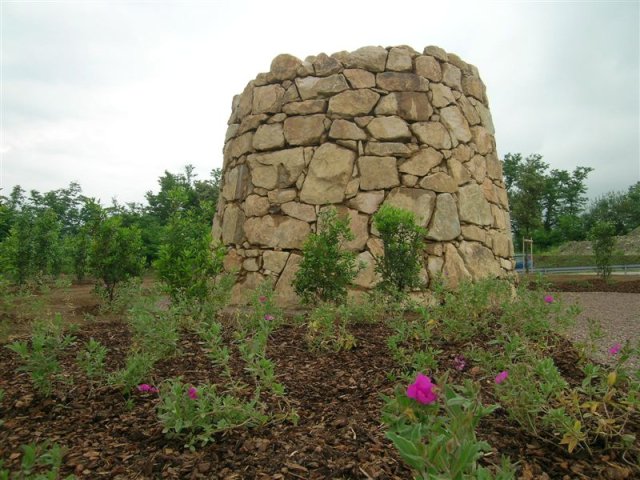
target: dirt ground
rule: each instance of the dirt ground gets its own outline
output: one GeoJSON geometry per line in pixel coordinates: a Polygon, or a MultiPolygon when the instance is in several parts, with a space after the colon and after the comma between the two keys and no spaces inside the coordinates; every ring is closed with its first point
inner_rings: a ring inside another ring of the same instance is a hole
{"type": "MultiPolygon", "coordinates": [[[[156,415],[157,395],[134,391],[128,404],[124,393],[107,385],[89,385],[75,365],[75,355],[91,336],[108,347],[107,370],[122,368],[132,336],[122,316],[101,316],[91,286],[79,285],[66,292],[53,292],[42,307],[47,311],[62,311],[66,319],[79,325],[76,342],[62,359],[65,382],[57,385],[52,398],[41,398],[33,389],[25,372],[15,372],[19,365],[17,356],[0,344],[0,386],[6,393],[0,405],[0,458],[10,470],[18,467],[22,444],[48,439],[67,448],[61,473],[81,478],[148,479],[310,479],[409,479],[412,475],[386,437],[380,418],[382,395],[391,395],[397,380],[390,374],[396,368],[386,343],[391,331],[385,324],[351,326],[357,348],[344,352],[311,352],[305,345],[305,328],[291,323],[274,331],[266,354],[275,363],[278,379],[287,389],[284,399],[262,391],[261,397],[271,412],[296,409],[300,422],[274,421],[256,429],[238,429],[216,436],[215,442],[191,452],[181,441],[166,438],[156,415]]],[[[487,465],[498,463],[502,453],[519,462],[519,480],[622,479],[640,478],[640,468],[614,450],[570,453],[555,442],[543,441],[508,419],[504,411],[499,410],[480,423],[478,436],[494,447],[481,461],[487,465]]],[[[185,331],[180,338],[180,354],[156,364],[150,383],[178,376],[195,385],[208,382],[225,387],[221,369],[210,364],[200,338],[185,331]]],[[[581,303],[585,315],[597,315],[609,331],[603,349],[611,342],[624,340],[634,316],[619,324],[626,311],[635,307],[637,325],[638,293],[583,293],[563,292],[570,288],[558,281],[555,286],[567,300],[581,303]]],[[[576,352],[568,342],[560,340],[553,352],[554,361],[571,384],[580,383],[576,352]]],[[[459,383],[469,377],[490,389],[493,377],[488,373],[469,368],[451,380],[459,383]]],[[[442,364],[451,365],[461,346],[435,341],[442,364]]],[[[253,380],[246,372],[237,351],[233,351],[231,365],[234,375],[248,385],[249,396],[253,380]]],[[[15,310],[10,320],[18,322],[26,313],[26,303],[15,310]]]]}

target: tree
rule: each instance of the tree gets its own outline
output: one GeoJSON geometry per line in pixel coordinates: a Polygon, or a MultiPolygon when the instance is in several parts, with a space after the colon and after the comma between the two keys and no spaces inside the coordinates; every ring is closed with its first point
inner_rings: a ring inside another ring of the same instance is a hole
{"type": "Polygon", "coordinates": [[[306,304],[318,300],[339,303],[346,299],[347,289],[355,277],[358,271],[355,253],[345,250],[344,244],[354,238],[349,226],[350,221],[349,217],[340,218],[334,208],[328,208],[319,213],[317,225],[317,232],[310,234],[305,241],[302,249],[303,257],[293,283],[296,292],[306,304]]]}
{"type": "Polygon", "coordinates": [[[90,266],[95,276],[101,280],[108,296],[109,301],[113,301],[115,289],[117,284],[131,277],[141,275],[144,267],[143,246],[140,231],[136,226],[123,227],[121,217],[113,216],[103,220],[98,224],[91,244],[90,266]]]}
{"type": "Polygon", "coordinates": [[[376,259],[377,263],[376,270],[381,274],[383,286],[400,293],[419,286],[421,282],[419,275],[421,266],[420,253],[426,231],[416,224],[415,217],[412,212],[384,204],[373,217],[374,224],[380,233],[384,247],[384,257],[376,259]]]}
{"type": "Polygon", "coordinates": [[[172,216],[166,229],[163,242],[159,249],[158,258],[154,264],[160,278],[167,286],[171,297],[175,300],[182,298],[194,302],[204,302],[207,296],[209,280],[222,271],[222,262],[225,251],[224,247],[212,249],[211,244],[211,232],[209,227],[201,222],[196,213],[192,211],[185,212],[175,212],[172,216]]]}
{"type": "Polygon", "coordinates": [[[596,265],[600,276],[607,282],[611,273],[611,261],[615,244],[615,228],[613,224],[609,222],[597,222],[592,228],[589,233],[589,238],[591,241],[595,257],[596,265]]]}

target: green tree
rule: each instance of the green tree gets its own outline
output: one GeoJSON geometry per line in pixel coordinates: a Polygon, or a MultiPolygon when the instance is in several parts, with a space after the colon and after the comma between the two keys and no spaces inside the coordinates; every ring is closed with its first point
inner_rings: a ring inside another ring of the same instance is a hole
{"type": "Polygon", "coordinates": [[[135,226],[123,227],[121,217],[113,216],[103,220],[98,224],[91,244],[90,265],[95,276],[102,282],[110,302],[113,301],[115,289],[117,284],[131,277],[140,276],[144,267],[143,247],[140,230],[135,226]]]}
{"type": "Polygon", "coordinates": [[[384,248],[384,256],[378,259],[376,268],[383,278],[382,286],[398,292],[403,292],[421,286],[420,274],[421,264],[421,252],[426,231],[416,224],[415,216],[412,212],[388,205],[383,205],[374,216],[373,220],[383,242],[384,248]]]}
{"type": "Polygon", "coordinates": [[[320,211],[317,224],[317,232],[310,234],[304,243],[302,251],[303,257],[293,283],[295,291],[302,298],[305,303],[311,303],[319,300],[340,303],[346,299],[347,289],[357,274],[358,270],[355,253],[345,250],[345,243],[352,240],[354,236],[349,227],[350,221],[349,217],[339,217],[334,207],[320,211]]]}
{"type": "Polygon", "coordinates": [[[194,302],[204,302],[208,292],[208,281],[222,270],[222,262],[225,251],[224,247],[212,248],[210,228],[201,222],[196,213],[192,211],[183,212],[179,211],[173,214],[165,231],[164,240],[159,249],[159,255],[154,265],[161,280],[167,285],[170,295],[174,300],[185,299],[194,302]]]}
{"type": "Polygon", "coordinates": [[[591,241],[595,257],[596,265],[600,276],[606,281],[609,279],[611,272],[611,261],[615,244],[615,228],[613,224],[609,222],[597,222],[592,228],[589,233],[589,238],[591,241]]]}

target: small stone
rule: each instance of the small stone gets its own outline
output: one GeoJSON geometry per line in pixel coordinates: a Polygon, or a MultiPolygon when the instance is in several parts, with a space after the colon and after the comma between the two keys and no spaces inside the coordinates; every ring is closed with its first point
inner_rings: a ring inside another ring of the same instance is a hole
{"type": "Polygon", "coordinates": [[[392,156],[404,158],[409,157],[418,150],[417,145],[397,142],[382,142],[370,141],[366,143],[364,154],[368,155],[381,156],[392,156]]]}
{"type": "Polygon", "coordinates": [[[316,221],[316,215],[315,208],[311,205],[295,202],[289,202],[281,205],[282,212],[285,214],[294,218],[308,222],[312,222],[316,221]]]}
{"type": "Polygon", "coordinates": [[[457,191],[457,184],[453,178],[446,174],[441,172],[439,172],[432,175],[426,177],[420,181],[420,187],[426,190],[429,190],[437,192],[442,192],[453,193],[457,191]]]}
{"type": "Polygon", "coordinates": [[[452,145],[450,135],[446,128],[439,122],[424,122],[422,123],[414,123],[411,127],[413,132],[421,143],[438,149],[450,149],[452,145]]]}
{"type": "Polygon", "coordinates": [[[461,230],[456,203],[452,195],[448,193],[445,193],[437,196],[436,205],[432,220],[427,231],[427,238],[438,241],[450,241],[460,236],[461,230]]]}
{"type": "Polygon", "coordinates": [[[409,140],[411,137],[411,133],[406,122],[398,117],[390,116],[392,117],[379,117],[372,120],[366,127],[367,131],[375,138],[379,140],[409,140]]]}
{"type": "Polygon", "coordinates": [[[341,119],[336,119],[332,124],[329,133],[329,138],[352,140],[366,140],[367,136],[365,132],[353,122],[341,119]]]}
{"type": "Polygon", "coordinates": [[[273,190],[268,192],[268,197],[269,201],[273,204],[280,204],[289,202],[295,199],[297,194],[295,189],[287,189],[285,190],[273,190]]]}
{"type": "Polygon", "coordinates": [[[491,225],[493,222],[493,218],[489,204],[485,199],[482,187],[476,184],[471,184],[460,187],[458,194],[459,210],[460,220],[464,222],[471,223],[478,225],[491,225]]]}
{"type": "Polygon", "coordinates": [[[284,147],[285,143],[285,139],[283,133],[283,128],[282,124],[278,123],[277,124],[267,125],[261,125],[256,132],[253,138],[253,147],[257,150],[270,150],[284,147]]]}
{"type": "Polygon", "coordinates": [[[412,58],[411,53],[407,49],[403,48],[399,48],[395,47],[390,50],[388,56],[386,66],[386,70],[390,71],[403,72],[411,71],[413,67],[412,58]]]}
{"type": "Polygon", "coordinates": [[[384,190],[378,190],[376,191],[360,192],[346,204],[364,213],[371,214],[375,213],[384,199],[384,190]]]}
{"type": "Polygon", "coordinates": [[[343,74],[335,74],[327,77],[313,77],[297,78],[295,81],[300,97],[304,100],[314,99],[318,97],[327,97],[350,89],[343,74]]]}
{"type": "Polygon", "coordinates": [[[476,150],[479,154],[484,155],[494,151],[494,138],[486,129],[482,127],[477,126],[471,128],[471,132],[473,137],[473,141],[476,146],[476,150]]]}
{"type": "Polygon", "coordinates": [[[400,172],[406,173],[420,177],[428,174],[432,169],[440,164],[443,159],[443,154],[430,147],[425,149],[420,150],[409,159],[400,164],[399,169],[400,172]]]}
{"type": "Polygon", "coordinates": [[[462,91],[461,76],[461,72],[459,68],[449,63],[444,63],[442,66],[442,73],[443,77],[442,82],[446,85],[458,91],[462,91]]]}
{"type": "Polygon", "coordinates": [[[307,175],[300,193],[300,198],[304,203],[314,204],[341,203],[344,199],[346,186],[351,178],[356,154],[349,150],[330,143],[325,143],[318,148],[312,158],[307,175]]]}
{"type": "Polygon", "coordinates": [[[287,54],[281,54],[276,56],[271,63],[270,71],[272,78],[276,81],[290,80],[296,78],[297,71],[302,62],[297,57],[287,54]]]}
{"type": "Polygon", "coordinates": [[[394,187],[400,184],[399,180],[395,157],[387,157],[361,156],[358,160],[358,168],[360,172],[360,188],[363,190],[375,190],[394,187]]]}
{"type": "Polygon", "coordinates": [[[415,59],[416,67],[416,73],[419,75],[424,77],[433,82],[440,82],[442,79],[442,71],[439,62],[432,56],[420,56],[415,59]]]}
{"type": "Polygon", "coordinates": [[[346,69],[342,72],[353,89],[372,88],[376,86],[375,75],[372,73],[365,70],[359,69],[346,69]]]}
{"type": "Polygon", "coordinates": [[[441,61],[443,62],[447,62],[448,60],[448,56],[446,52],[446,51],[439,47],[435,46],[427,46],[424,50],[424,55],[429,55],[436,58],[441,61]]]}
{"type": "Polygon", "coordinates": [[[445,85],[438,83],[434,83],[430,85],[430,87],[433,94],[432,102],[434,106],[439,108],[448,106],[448,105],[457,103],[450,88],[445,85]]]}
{"type": "Polygon", "coordinates": [[[279,275],[285,266],[289,256],[289,252],[266,250],[263,254],[263,268],[279,275]]]}
{"type": "Polygon", "coordinates": [[[382,47],[366,46],[349,53],[344,60],[345,67],[363,69],[372,72],[383,72],[385,68],[387,59],[387,51],[382,47]]]}
{"type": "Polygon", "coordinates": [[[252,114],[269,113],[277,113],[281,111],[285,90],[279,85],[267,85],[269,86],[258,87],[254,89],[252,114]]]}
{"type": "Polygon", "coordinates": [[[393,189],[389,194],[384,202],[385,206],[387,204],[413,212],[416,218],[416,223],[425,228],[428,224],[435,206],[436,194],[432,192],[415,188],[409,188],[399,187],[393,189]]]}
{"type": "Polygon", "coordinates": [[[372,111],[380,96],[380,95],[368,89],[346,91],[332,97],[329,101],[328,113],[343,117],[352,117],[360,115],[367,115],[372,111]]]}
{"type": "Polygon", "coordinates": [[[445,108],[441,109],[440,114],[442,123],[447,127],[451,134],[452,138],[462,142],[467,142],[472,139],[472,135],[468,123],[457,106],[450,106],[445,108]]]}
{"type": "Polygon", "coordinates": [[[324,53],[320,53],[315,59],[312,63],[314,70],[316,75],[320,77],[325,77],[334,74],[340,73],[343,69],[342,64],[336,59],[327,55],[324,53]]]}
{"type": "Polygon", "coordinates": [[[325,131],[324,123],[325,115],[312,115],[310,116],[297,116],[287,118],[284,122],[284,137],[289,145],[310,145],[319,144],[325,131]]]}
{"type": "Polygon", "coordinates": [[[429,88],[428,82],[424,77],[411,73],[384,72],[376,75],[376,83],[379,88],[389,91],[419,91],[426,92],[429,88]]]}
{"type": "Polygon", "coordinates": [[[406,120],[411,121],[421,121],[428,120],[431,116],[433,112],[432,106],[426,93],[418,92],[393,92],[382,97],[376,106],[374,112],[377,115],[397,115],[406,120]]]}

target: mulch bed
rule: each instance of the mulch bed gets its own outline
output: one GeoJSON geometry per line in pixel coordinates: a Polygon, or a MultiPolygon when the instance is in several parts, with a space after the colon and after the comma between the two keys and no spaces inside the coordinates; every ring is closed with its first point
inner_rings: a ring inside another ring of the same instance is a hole
{"type": "MultiPolygon", "coordinates": [[[[358,343],[352,351],[338,353],[310,352],[304,341],[305,327],[289,325],[276,330],[269,339],[268,356],[275,362],[278,380],[286,386],[285,399],[261,393],[271,412],[295,407],[300,419],[297,425],[287,421],[271,423],[257,429],[238,429],[218,436],[213,444],[191,451],[181,441],[166,439],[155,414],[158,397],[153,394],[134,392],[130,409],[122,392],[107,386],[90,387],[75,365],[75,354],[91,336],[109,348],[107,363],[109,371],[122,366],[130,343],[130,334],[124,321],[85,322],[78,332],[76,344],[66,352],[63,360],[65,377],[74,384],[58,385],[52,399],[39,398],[25,373],[16,373],[18,362],[14,353],[0,345],[0,387],[6,391],[0,409],[0,458],[10,470],[17,471],[21,458],[21,445],[47,439],[67,448],[62,475],[75,474],[78,478],[259,479],[410,479],[412,475],[386,437],[381,421],[382,394],[392,394],[396,383],[391,374],[395,367],[386,343],[391,331],[384,324],[356,325],[351,329],[358,343]]],[[[508,419],[501,409],[480,422],[479,437],[493,445],[494,451],[483,459],[484,464],[498,463],[502,453],[519,462],[519,479],[621,479],[640,478],[640,468],[633,467],[616,452],[596,453],[591,457],[583,450],[570,455],[556,443],[541,441],[508,419]]],[[[188,383],[212,382],[223,385],[224,379],[219,369],[211,365],[197,336],[185,332],[181,338],[179,356],[158,363],[149,382],[180,376],[188,383]]],[[[576,353],[570,343],[559,339],[556,363],[571,385],[580,382],[576,353]]],[[[440,363],[452,362],[460,346],[440,344],[440,363]]],[[[231,363],[234,374],[251,386],[253,380],[243,372],[243,364],[235,352],[231,363]]],[[[474,378],[490,388],[493,376],[475,371],[474,378]]],[[[462,375],[455,371],[453,382],[473,373],[469,367],[462,375]]]]}
{"type": "MultiPolygon", "coordinates": [[[[545,281],[551,284],[550,290],[554,291],[569,292],[606,292],[629,293],[640,293],[640,278],[614,278],[606,282],[600,278],[588,278],[570,277],[558,278],[552,275],[545,276],[545,281]]],[[[531,285],[535,288],[535,282],[531,285]]]]}

